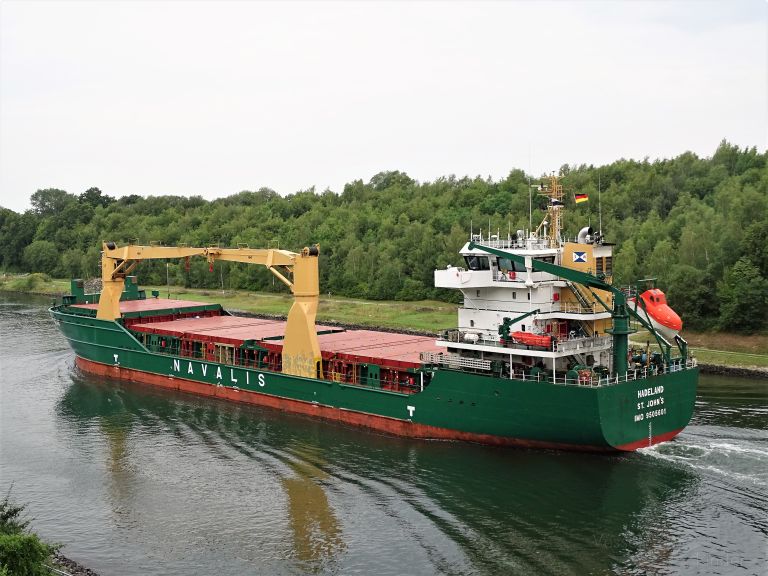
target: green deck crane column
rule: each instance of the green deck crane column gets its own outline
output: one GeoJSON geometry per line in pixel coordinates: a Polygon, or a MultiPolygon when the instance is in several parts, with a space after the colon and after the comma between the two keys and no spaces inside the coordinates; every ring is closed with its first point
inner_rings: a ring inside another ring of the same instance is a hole
{"type": "Polygon", "coordinates": [[[613,369],[615,374],[624,374],[628,369],[628,335],[634,332],[630,325],[630,313],[625,293],[620,290],[590,274],[535,259],[529,256],[523,256],[470,242],[468,248],[480,250],[499,257],[509,259],[534,271],[545,272],[594,289],[611,292],[614,296],[612,310],[593,292],[596,299],[612,316],[613,327],[606,331],[613,335],[613,369]]]}

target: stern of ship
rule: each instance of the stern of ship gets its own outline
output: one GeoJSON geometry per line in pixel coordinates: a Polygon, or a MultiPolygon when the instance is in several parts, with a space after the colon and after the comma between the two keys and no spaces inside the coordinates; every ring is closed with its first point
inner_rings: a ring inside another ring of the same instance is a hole
{"type": "Polygon", "coordinates": [[[602,430],[606,443],[618,451],[632,451],[657,444],[672,439],[686,427],[692,416],[695,404],[699,369],[694,366],[667,373],[629,380],[601,387],[599,394],[599,410],[602,430]]]}

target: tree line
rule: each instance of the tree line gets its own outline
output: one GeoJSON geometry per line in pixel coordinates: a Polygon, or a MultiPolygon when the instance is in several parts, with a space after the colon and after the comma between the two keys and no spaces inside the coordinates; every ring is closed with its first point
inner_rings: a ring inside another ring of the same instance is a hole
{"type": "MultiPolygon", "coordinates": [[[[32,208],[21,214],[0,207],[0,268],[10,272],[41,272],[58,277],[98,277],[101,241],[224,246],[278,247],[293,250],[319,242],[322,292],[352,297],[402,300],[437,299],[457,302],[460,294],[433,287],[433,269],[462,263],[457,251],[468,239],[470,230],[502,234],[529,228],[529,193],[533,190],[533,227],[543,218],[547,199],[530,186],[542,180],[514,169],[503,179],[446,176],[431,182],[418,182],[399,170],[379,173],[366,182],[353,180],[339,193],[309,189],[283,197],[267,187],[210,201],[198,196],[125,196],[116,199],[93,187],[78,195],[57,189],[40,189],[31,196],[32,208]]],[[[606,166],[563,166],[558,170],[568,194],[564,233],[572,238],[587,223],[597,228],[600,220],[606,241],[617,243],[613,281],[622,285],[653,275],[689,328],[751,332],[768,328],[768,153],[722,142],[711,157],[701,158],[690,152],[658,161],[618,160],[606,166]],[[589,202],[574,205],[574,192],[589,194],[589,202]]],[[[206,262],[193,259],[188,267],[181,261],[142,263],[139,271],[143,283],[195,286],[277,291],[286,289],[263,268],[219,262],[211,275],[206,262]]]]}

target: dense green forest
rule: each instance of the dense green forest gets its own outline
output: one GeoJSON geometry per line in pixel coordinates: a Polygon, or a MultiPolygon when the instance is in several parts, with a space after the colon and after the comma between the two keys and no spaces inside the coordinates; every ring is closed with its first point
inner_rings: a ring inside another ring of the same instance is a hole
{"type": "MultiPolygon", "coordinates": [[[[497,231],[528,229],[529,189],[541,179],[514,169],[502,180],[448,176],[423,184],[398,171],[378,173],[367,183],[356,179],[340,192],[307,190],[283,197],[266,187],[211,201],[196,197],[130,195],[115,199],[94,187],[78,195],[55,189],[38,190],[31,196],[32,208],[22,214],[0,207],[1,268],[7,271],[37,271],[60,277],[97,277],[101,240],[166,244],[277,247],[295,250],[311,243],[321,244],[321,290],[335,294],[359,298],[415,300],[429,298],[455,300],[458,294],[433,288],[433,269],[460,262],[457,251],[468,238],[470,228],[497,231]]],[[[653,161],[619,160],[607,166],[562,166],[559,171],[567,191],[566,234],[572,236],[586,224],[598,227],[598,185],[601,191],[602,225],[606,240],[617,244],[615,281],[623,285],[646,276],[655,276],[689,327],[749,332],[767,329],[768,317],[768,153],[751,148],[742,149],[723,141],[710,159],[688,152],[672,159],[653,161]],[[573,205],[573,192],[588,193],[590,202],[573,205]]],[[[188,270],[177,260],[168,265],[171,284],[281,291],[285,288],[263,268],[217,262],[213,275],[201,259],[188,270]]],[[[167,267],[161,262],[145,262],[139,271],[143,283],[165,284],[167,267]]],[[[546,198],[534,195],[534,228],[543,216],[546,198]]]]}

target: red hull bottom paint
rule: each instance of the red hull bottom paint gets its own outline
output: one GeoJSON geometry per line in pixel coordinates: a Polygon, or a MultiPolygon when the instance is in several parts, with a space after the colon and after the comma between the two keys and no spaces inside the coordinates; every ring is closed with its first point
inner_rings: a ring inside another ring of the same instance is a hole
{"type": "MultiPolygon", "coordinates": [[[[354,426],[367,428],[398,436],[438,440],[460,440],[491,445],[589,451],[631,451],[651,445],[646,439],[621,446],[616,449],[604,446],[579,445],[505,437],[459,431],[416,423],[404,420],[349,410],[234,388],[215,386],[182,378],[164,376],[132,369],[90,361],[78,356],[75,363],[81,371],[100,376],[142,383],[163,388],[231,401],[274,408],[282,411],[322,418],[354,426]]],[[[677,436],[680,430],[653,437],[652,445],[677,436]]]]}
{"type": "Polygon", "coordinates": [[[619,446],[615,449],[623,451],[634,451],[641,448],[645,448],[670,440],[679,434],[683,429],[681,428],[673,431],[658,435],[652,436],[650,440],[647,438],[619,446]]]}

